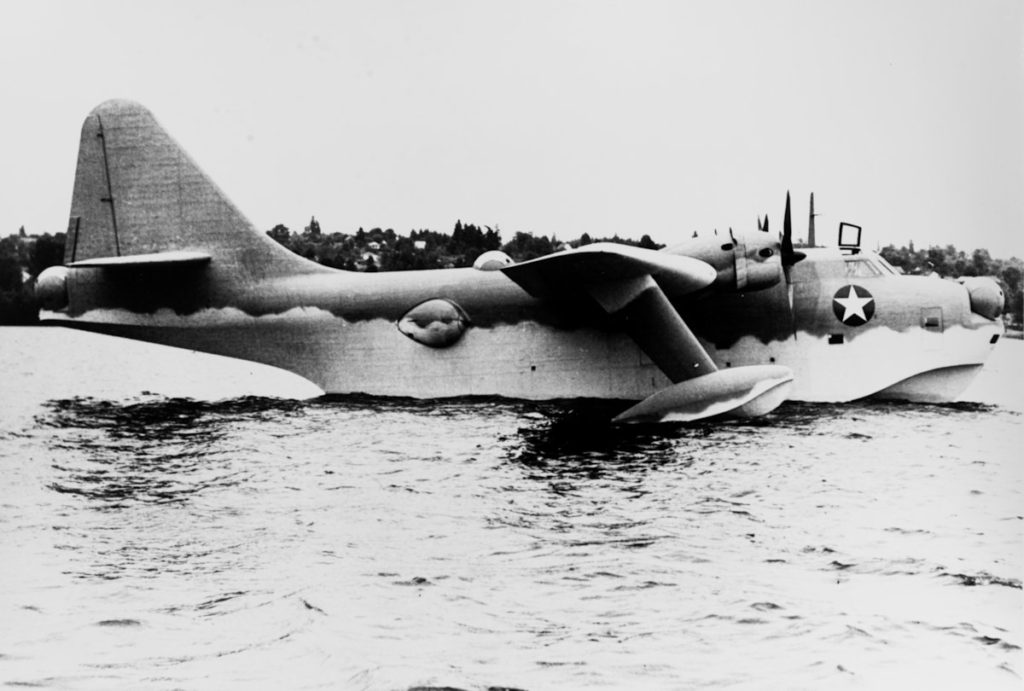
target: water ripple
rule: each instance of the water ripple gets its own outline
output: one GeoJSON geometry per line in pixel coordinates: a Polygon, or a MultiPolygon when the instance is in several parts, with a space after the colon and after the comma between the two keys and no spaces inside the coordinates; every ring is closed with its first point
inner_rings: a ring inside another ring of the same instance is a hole
{"type": "Polygon", "coordinates": [[[136,400],[65,396],[33,407],[24,425],[0,432],[7,481],[0,497],[0,564],[5,564],[5,599],[0,601],[0,676],[7,684],[84,688],[268,687],[400,689],[664,688],[885,686],[894,678],[965,674],[986,688],[1019,684],[1021,671],[1021,514],[1024,492],[1017,459],[1022,415],[988,405],[927,406],[895,403],[786,404],[764,419],[657,427],[611,427],[604,423],[614,406],[593,402],[536,403],[487,399],[429,402],[354,396],[291,400],[245,396],[216,402],[146,396],[136,400]]]}

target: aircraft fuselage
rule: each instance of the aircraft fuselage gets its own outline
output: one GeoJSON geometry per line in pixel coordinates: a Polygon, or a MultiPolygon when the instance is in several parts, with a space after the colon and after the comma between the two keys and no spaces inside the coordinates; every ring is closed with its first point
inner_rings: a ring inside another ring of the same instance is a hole
{"type": "Polygon", "coordinates": [[[255,228],[143,107],[123,100],[98,105],[83,123],[65,253],[65,265],[44,270],[36,284],[44,322],[251,360],[296,372],[328,392],[431,398],[480,395],[533,399],[601,398],[642,401],[615,419],[623,421],[692,420],[718,415],[753,416],[770,411],[787,397],[811,401],[845,401],[874,395],[934,401],[953,399],[982,365],[999,334],[1003,295],[992,281],[963,285],[943,280],[902,277],[871,253],[793,249],[788,199],[782,237],[759,233],[694,239],[658,252],[603,242],[515,264],[505,255],[481,256],[475,268],[385,273],[361,273],[333,270],[292,254],[255,228]]]}
{"type": "MultiPolygon", "coordinates": [[[[670,384],[665,375],[616,324],[616,320],[582,299],[558,305],[534,298],[499,271],[464,269],[363,274],[334,271],[273,278],[246,287],[218,279],[212,266],[207,279],[170,274],[167,285],[155,284],[151,274],[120,278],[112,284],[105,270],[84,268],[71,271],[72,295],[89,296],[87,305],[72,304],[66,314],[44,313],[44,318],[95,331],[256,361],[294,371],[328,392],[425,397],[496,395],[528,399],[575,398],[641,399],[670,384]],[[415,306],[437,298],[457,305],[468,317],[464,335],[449,348],[428,347],[402,334],[395,325],[415,306]]],[[[680,312],[719,368],[764,364],[788,365],[795,373],[791,399],[811,401],[846,401],[876,395],[931,401],[953,400],[984,362],[1003,327],[972,312],[968,292],[954,281],[894,275],[872,254],[844,257],[836,250],[809,250],[807,258],[794,267],[791,290],[784,282],[754,292],[709,294],[680,305],[680,312]],[[870,265],[852,277],[847,269],[870,265]]]]}

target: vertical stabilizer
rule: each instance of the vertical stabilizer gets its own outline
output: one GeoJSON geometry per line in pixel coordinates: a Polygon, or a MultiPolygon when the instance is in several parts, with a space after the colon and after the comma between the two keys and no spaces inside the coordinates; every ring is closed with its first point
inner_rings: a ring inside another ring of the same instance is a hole
{"type": "Polygon", "coordinates": [[[287,251],[255,228],[155,120],[149,111],[136,103],[118,100],[105,102],[92,111],[83,124],[65,253],[65,264],[92,259],[178,251],[201,252],[212,256],[212,265],[220,277],[248,282],[281,275],[316,272],[324,269],[287,251]]]}

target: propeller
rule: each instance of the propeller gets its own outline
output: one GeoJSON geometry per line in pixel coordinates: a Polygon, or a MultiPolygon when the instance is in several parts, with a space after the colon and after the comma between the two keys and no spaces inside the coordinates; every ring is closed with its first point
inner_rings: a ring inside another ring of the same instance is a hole
{"type": "Polygon", "coordinates": [[[793,248],[792,235],[791,208],[790,195],[787,190],[786,204],[783,225],[783,231],[781,241],[781,262],[786,280],[791,322],[791,327],[795,337],[796,333],[796,324],[794,310],[794,290],[791,273],[791,267],[806,257],[805,253],[797,251],[793,248]]]}
{"type": "Polygon", "coordinates": [[[794,249],[792,239],[791,205],[789,192],[787,190],[786,204],[783,225],[783,231],[781,245],[781,258],[783,266],[786,268],[787,278],[788,280],[788,269],[792,266],[805,258],[806,254],[794,249]]]}

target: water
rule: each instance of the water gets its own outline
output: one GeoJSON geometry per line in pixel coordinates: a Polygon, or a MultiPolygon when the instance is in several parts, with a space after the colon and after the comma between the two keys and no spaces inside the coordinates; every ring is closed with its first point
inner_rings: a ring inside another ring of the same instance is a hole
{"type": "Polygon", "coordinates": [[[872,403],[845,405],[788,404],[762,420],[614,431],[599,422],[607,409],[504,401],[418,402],[311,398],[317,390],[293,376],[249,364],[58,329],[0,329],[0,584],[0,683],[62,689],[344,688],[402,690],[417,687],[548,689],[837,688],[1019,688],[1024,667],[1024,478],[1020,463],[1024,343],[1003,341],[965,403],[949,406],[872,403]]]}

